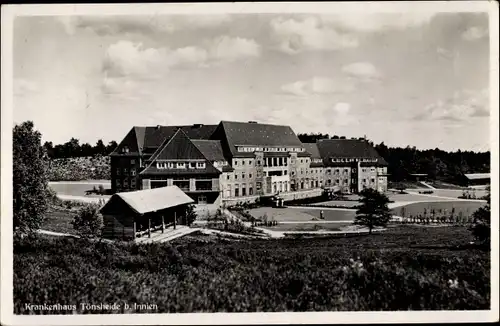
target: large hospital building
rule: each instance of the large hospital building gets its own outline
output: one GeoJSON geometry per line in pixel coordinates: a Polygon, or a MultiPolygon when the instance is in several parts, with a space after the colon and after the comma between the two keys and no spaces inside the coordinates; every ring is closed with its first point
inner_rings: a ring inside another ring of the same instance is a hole
{"type": "Polygon", "coordinates": [[[176,185],[199,203],[215,203],[252,201],[261,196],[274,195],[279,194],[288,198],[301,198],[314,196],[327,189],[349,193],[356,193],[369,186],[382,192],[387,191],[387,163],[365,139],[327,139],[312,143],[302,143],[290,126],[243,122],[222,121],[217,125],[163,126],[133,127],[119,144],[111,156],[112,192],[122,192],[176,185]]]}

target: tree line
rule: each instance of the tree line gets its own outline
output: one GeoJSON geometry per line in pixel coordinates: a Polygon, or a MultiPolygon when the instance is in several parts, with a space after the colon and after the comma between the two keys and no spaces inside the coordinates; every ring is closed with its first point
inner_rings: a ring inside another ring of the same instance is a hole
{"type": "Polygon", "coordinates": [[[63,144],[59,144],[54,146],[52,142],[46,141],[43,146],[49,158],[53,159],[64,158],[81,157],[98,156],[96,155],[106,156],[115,150],[118,145],[116,141],[110,141],[106,146],[100,138],[93,147],[88,143],[80,144],[79,140],[75,138],[71,138],[69,141],[63,144]]]}
{"type": "MultiPolygon", "coordinates": [[[[411,174],[422,173],[427,174],[429,179],[445,181],[453,183],[460,179],[464,173],[490,173],[490,152],[461,151],[449,152],[442,150],[438,148],[426,150],[419,150],[414,147],[388,147],[383,142],[376,145],[371,141],[367,140],[387,162],[391,181],[400,181],[407,180],[411,174]]],[[[320,139],[347,139],[343,136],[334,136],[330,137],[328,134],[316,133],[298,134],[298,138],[305,143],[315,142],[320,139]]]]}

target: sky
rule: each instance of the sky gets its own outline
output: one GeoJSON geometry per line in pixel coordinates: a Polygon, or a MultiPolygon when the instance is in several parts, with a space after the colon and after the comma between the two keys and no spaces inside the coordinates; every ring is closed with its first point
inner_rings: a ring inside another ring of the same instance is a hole
{"type": "Polygon", "coordinates": [[[66,142],[72,137],[93,144],[99,139],[120,141],[133,126],[177,125],[198,123],[215,124],[222,120],[245,121],[290,125],[296,133],[319,132],[348,137],[362,137],[391,146],[415,146],[420,149],[437,148],[448,150],[489,150],[489,48],[488,15],[481,13],[345,13],[341,15],[322,14],[249,14],[97,16],[43,16],[17,17],[14,22],[13,66],[14,82],[14,123],[32,120],[44,139],[57,144],[66,142]]]}

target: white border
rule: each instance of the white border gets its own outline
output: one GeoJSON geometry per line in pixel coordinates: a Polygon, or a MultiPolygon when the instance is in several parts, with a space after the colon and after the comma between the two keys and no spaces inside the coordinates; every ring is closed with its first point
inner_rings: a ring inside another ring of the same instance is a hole
{"type": "Polygon", "coordinates": [[[191,324],[248,324],[357,323],[429,322],[480,322],[495,321],[499,319],[498,274],[498,219],[499,213],[498,200],[498,148],[499,144],[498,131],[499,97],[498,60],[498,3],[493,1],[471,1],[439,2],[409,2],[317,3],[239,3],[155,4],[51,5],[14,5],[2,6],[2,17],[1,68],[2,74],[1,121],[2,131],[1,163],[1,249],[1,323],[8,325],[69,325],[140,324],[149,325],[163,323],[184,325],[191,324]],[[334,13],[357,12],[369,13],[380,12],[403,12],[410,11],[414,12],[490,12],[490,69],[491,131],[492,220],[492,241],[491,302],[493,310],[468,312],[464,311],[386,312],[265,313],[165,314],[95,315],[57,316],[13,316],[12,279],[12,219],[4,218],[12,215],[12,131],[13,86],[12,61],[13,21],[15,16],[49,15],[121,15],[162,14],[267,13],[334,13]]]}

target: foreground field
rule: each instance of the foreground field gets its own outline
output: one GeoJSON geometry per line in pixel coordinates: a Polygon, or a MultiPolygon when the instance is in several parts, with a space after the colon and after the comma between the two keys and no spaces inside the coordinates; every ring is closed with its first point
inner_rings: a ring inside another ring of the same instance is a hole
{"type": "MultiPolygon", "coordinates": [[[[465,228],[455,227],[428,228],[422,227],[397,227],[382,234],[335,239],[221,241],[207,236],[188,236],[168,244],[155,244],[146,246],[97,243],[86,243],[79,239],[53,238],[26,239],[16,241],[14,247],[14,300],[15,314],[25,314],[25,303],[74,304],[80,309],[79,303],[156,303],[158,309],[135,311],[145,313],[176,312],[307,311],[414,310],[431,309],[488,309],[490,305],[490,265],[489,252],[463,247],[471,241],[470,234],[465,228]]],[[[108,313],[109,311],[93,310],[85,313],[108,313]]]]}

